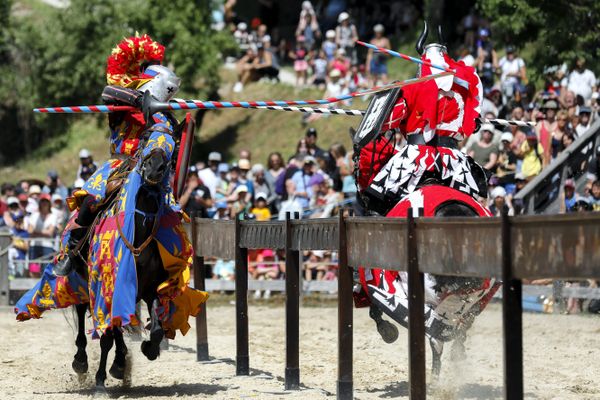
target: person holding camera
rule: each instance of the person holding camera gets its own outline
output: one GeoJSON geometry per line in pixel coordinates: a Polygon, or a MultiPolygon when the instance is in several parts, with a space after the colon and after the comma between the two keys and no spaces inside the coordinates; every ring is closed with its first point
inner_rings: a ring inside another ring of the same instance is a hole
{"type": "Polygon", "coordinates": [[[524,86],[527,82],[525,63],[522,58],[518,57],[514,46],[508,45],[506,48],[506,55],[499,60],[499,67],[498,71],[500,75],[500,79],[502,91],[504,98],[504,103],[518,96],[517,100],[520,100],[520,95],[524,90],[524,86]]]}

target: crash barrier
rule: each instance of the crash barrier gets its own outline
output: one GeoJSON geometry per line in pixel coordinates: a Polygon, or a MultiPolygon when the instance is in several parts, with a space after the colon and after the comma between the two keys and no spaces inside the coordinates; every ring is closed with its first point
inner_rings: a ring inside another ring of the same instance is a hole
{"type": "MultiPolygon", "coordinates": [[[[248,249],[272,248],[286,250],[286,340],[285,389],[298,389],[300,381],[299,368],[299,250],[335,250],[339,251],[338,292],[338,360],[337,399],[351,399],[353,395],[352,365],[353,357],[353,271],[349,266],[376,266],[387,269],[408,271],[409,306],[409,391],[411,399],[426,399],[424,301],[424,273],[470,277],[497,277],[503,280],[502,302],[503,306],[504,366],[505,399],[523,399],[522,280],[547,278],[562,279],[600,279],[600,213],[577,213],[573,214],[482,218],[421,218],[393,219],[369,217],[343,217],[324,219],[273,221],[218,221],[193,218],[192,235],[196,255],[194,264],[196,288],[204,289],[204,257],[216,257],[235,260],[236,332],[236,374],[249,375],[248,328],[248,249]]],[[[197,318],[197,360],[208,360],[206,311],[205,307],[197,318]]]]}

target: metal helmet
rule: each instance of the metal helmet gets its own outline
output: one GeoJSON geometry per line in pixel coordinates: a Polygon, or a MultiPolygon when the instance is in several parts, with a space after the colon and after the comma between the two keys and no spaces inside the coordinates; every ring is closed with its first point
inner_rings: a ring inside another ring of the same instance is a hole
{"type": "MultiPolygon", "coordinates": [[[[438,24],[438,39],[439,43],[432,43],[425,45],[427,39],[428,33],[428,25],[426,21],[424,21],[424,26],[423,30],[418,39],[416,45],[416,49],[419,54],[434,62],[438,60],[443,60],[443,56],[447,53],[447,48],[444,41],[442,33],[442,28],[438,24]]],[[[417,74],[418,77],[421,77],[421,67],[419,66],[417,74]]]]}
{"type": "Polygon", "coordinates": [[[139,87],[139,89],[142,93],[148,91],[152,97],[161,102],[167,102],[176,94],[179,89],[181,80],[175,73],[165,66],[159,65],[150,65],[143,73],[154,77],[151,80],[139,87]]]}

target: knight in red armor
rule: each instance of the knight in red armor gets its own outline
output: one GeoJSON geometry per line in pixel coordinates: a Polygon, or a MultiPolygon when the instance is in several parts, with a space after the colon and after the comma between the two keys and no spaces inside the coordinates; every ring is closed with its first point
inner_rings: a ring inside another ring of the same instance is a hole
{"type": "MultiPolygon", "coordinates": [[[[384,215],[401,199],[412,192],[427,179],[434,179],[439,183],[461,191],[472,196],[487,196],[484,170],[458,148],[460,142],[472,134],[476,128],[476,119],[480,112],[480,106],[483,90],[481,82],[474,69],[449,57],[445,45],[435,43],[424,46],[427,35],[427,24],[416,45],[422,60],[435,65],[442,65],[456,71],[451,75],[443,75],[436,79],[403,87],[377,138],[360,149],[357,172],[357,184],[366,208],[384,215]],[[398,130],[405,138],[408,144],[400,150],[396,149],[393,140],[398,130]]],[[[422,65],[417,74],[417,78],[439,74],[445,71],[422,65]]]]}

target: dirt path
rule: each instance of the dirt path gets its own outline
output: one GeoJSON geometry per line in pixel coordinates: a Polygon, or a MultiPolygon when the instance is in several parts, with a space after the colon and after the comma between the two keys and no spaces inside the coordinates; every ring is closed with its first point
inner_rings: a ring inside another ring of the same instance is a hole
{"type": "MultiPolygon", "coordinates": [[[[209,363],[195,362],[195,337],[193,329],[186,337],[178,337],[158,361],[148,362],[139,351],[139,342],[127,341],[133,358],[132,385],[128,388],[109,377],[107,384],[110,397],[127,399],[144,398],[158,399],[175,398],[246,399],[335,399],[337,343],[336,308],[301,308],[301,392],[287,392],[283,391],[284,353],[284,311],[282,307],[251,306],[249,311],[251,340],[250,347],[251,377],[235,377],[235,330],[234,307],[224,305],[209,308],[209,338],[211,355],[216,359],[209,363]]],[[[94,341],[89,347],[91,373],[84,382],[79,382],[70,365],[75,351],[71,312],[54,311],[41,320],[17,323],[9,309],[0,309],[0,399],[78,399],[90,396],[98,357],[99,343],[94,341]]],[[[528,399],[600,399],[600,318],[588,316],[574,316],[526,314],[524,318],[525,340],[525,386],[528,399]]],[[[445,399],[502,399],[501,309],[493,304],[475,323],[467,342],[468,361],[453,365],[446,350],[440,383],[431,392],[430,398],[445,399]]],[[[357,399],[407,398],[407,334],[401,327],[399,342],[388,346],[380,340],[365,310],[355,310],[355,331],[354,364],[355,394],[357,399]]]]}

